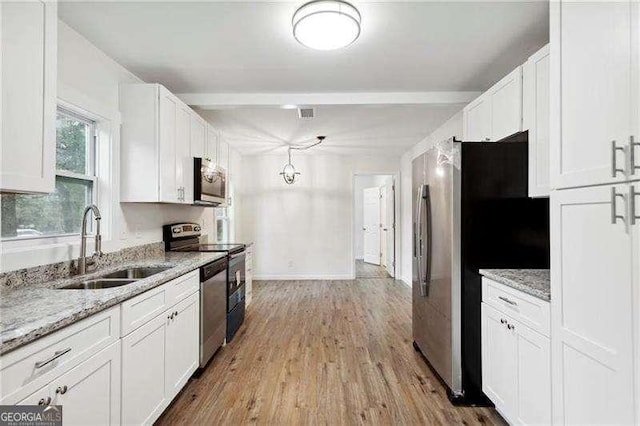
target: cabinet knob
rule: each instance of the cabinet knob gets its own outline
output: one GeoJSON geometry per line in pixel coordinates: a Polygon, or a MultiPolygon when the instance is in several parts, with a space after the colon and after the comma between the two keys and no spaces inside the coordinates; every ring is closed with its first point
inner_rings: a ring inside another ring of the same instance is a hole
{"type": "Polygon", "coordinates": [[[501,324],[505,324],[508,322],[504,319],[500,319],[501,324]]]}
{"type": "Polygon", "coordinates": [[[42,406],[46,406],[50,405],[51,401],[51,397],[46,397],[48,398],[43,398],[39,400],[38,405],[42,406]]]}
{"type": "Polygon", "coordinates": [[[174,312],[174,315],[177,316],[178,316],[178,311],[174,312]]]}
{"type": "Polygon", "coordinates": [[[64,394],[66,393],[68,389],[67,385],[65,385],[57,387],[56,392],[58,394],[64,394]]]}
{"type": "Polygon", "coordinates": [[[169,320],[172,320],[174,316],[174,313],[170,313],[172,314],[167,317],[169,320]]]}
{"type": "Polygon", "coordinates": [[[515,326],[511,324],[507,324],[507,328],[510,330],[514,330],[515,328],[515,326]]]}

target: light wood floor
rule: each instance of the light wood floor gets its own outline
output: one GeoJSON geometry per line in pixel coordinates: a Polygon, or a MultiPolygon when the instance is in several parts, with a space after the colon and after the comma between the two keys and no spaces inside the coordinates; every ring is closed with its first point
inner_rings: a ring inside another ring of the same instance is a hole
{"type": "Polygon", "coordinates": [[[356,278],[391,278],[386,269],[382,266],[366,263],[362,260],[356,260],[356,278]]]}
{"type": "Polygon", "coordinates": [[[251,423],[275,425],[340,424],[504,424],[492,408],[454,408],[448,401],[444,389],[412,346],[411,329],[411,296],[409,288],[400,282],[389,279],[358,279],[346,281],[280,281],[254,282],[254,299],[244,323],[234,340],[217,354],[200,377],[192,379],[159,421],[159,425],[178,424],[234,425],[251,423]]]}

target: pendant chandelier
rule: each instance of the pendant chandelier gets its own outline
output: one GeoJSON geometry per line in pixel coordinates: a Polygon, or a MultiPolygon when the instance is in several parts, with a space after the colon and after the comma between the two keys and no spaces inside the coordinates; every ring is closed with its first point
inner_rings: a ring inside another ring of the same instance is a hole
{"type": "Polygon", "coordinates": [[[285,182],[290,185],[296,182],[296,176],[299,176],[301,173],[297,171],[292,163],[291,158],[291,150],[306,150],[310,148],[319,145],[327,137],[323,136],[317,136],[317,141],[310,145],[302,147],[294,146],[290,146],[288,149],[288,163],[284,166],[283,170],[280,174],[283,178],[285,182]]]}

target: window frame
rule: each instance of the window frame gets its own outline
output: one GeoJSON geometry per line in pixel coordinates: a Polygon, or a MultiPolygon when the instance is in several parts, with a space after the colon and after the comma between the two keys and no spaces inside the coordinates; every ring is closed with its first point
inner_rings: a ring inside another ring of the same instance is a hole
{"type": "MultiPolygon", "coordinates": [[[[56,121],[59,113],[81,122],[89,126],[89,131],[91,140],[86,151],[85,160],[89,174],[83,174],[63,169],[59,169],[56,161],[56,166],[54,178],[61,177],[87,182],[91,182],[91,203],[96,205],[99,199],[98,192],[98,160],[97,156],[99,137],[98,138],[99,126],[97,120],[87,116],[81,111],[77,111],[58,101],[56,109],[56,121]]],[[[0,237],[0,241],[4,244],[18,243],[24,241],[32,241],[36,240],[61,242],[80,235],[80,231],[71,233],[62,233],[32,236],[0,237]]]]}

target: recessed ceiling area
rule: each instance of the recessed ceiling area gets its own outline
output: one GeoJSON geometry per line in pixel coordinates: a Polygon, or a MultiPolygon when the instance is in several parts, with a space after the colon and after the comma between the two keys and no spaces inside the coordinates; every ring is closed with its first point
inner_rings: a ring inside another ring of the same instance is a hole
{"type": "Polygon", "coordinates": [[[243,155],[278,153],[285,153],[288,145],[311,144],[318,135],[326,135],[326,140],[313,151],[349,155],[400,155],[425,137],[463,107],[459,104],[446,105],[400,105],[388,106],[346,105],[314,106],[315,117],[310,119],[299,119],[297,109],[285,109],[273,107],[224,109],[218,110],[199,110],[198,112],[224,134],[226,140],[243,155]]]}
{"type": "Polygon", "coordinates": [[[354,2],[362,15],[362,32],[356,43],[336,51],[317,51],[302,46],[292,37],[291,19],[294,12],[303,2],[201,2],[168,1],[151,2],[111,1],[60,1],[59,14],[61,19],[122,65],[146,81],[161,83],[175,93],[364,92],[476,91],[486,89],[548,41],[548,1],[403,2],[354,2]]]}

